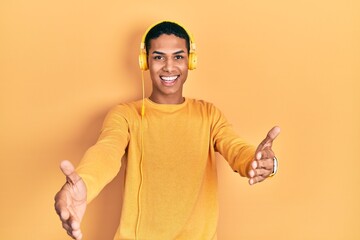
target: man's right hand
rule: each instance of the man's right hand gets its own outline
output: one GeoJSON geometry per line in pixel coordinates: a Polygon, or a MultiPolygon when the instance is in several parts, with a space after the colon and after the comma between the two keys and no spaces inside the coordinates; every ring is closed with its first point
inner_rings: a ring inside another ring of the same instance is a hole
{"type": "Polygon", "coordinates": [[[87,193],[86,186],[82,179],[75,171],[74,167],[71,162],[65,160],[61,162],[60,167],[65,176],[67,181],[56,195],[55,198],[55,209],[60,218],[63,227],[72,238],[78,240],[82,240],[82,233],[80,227],[81,221],[84,215],[86,209],[86,205],[87,193]]]}

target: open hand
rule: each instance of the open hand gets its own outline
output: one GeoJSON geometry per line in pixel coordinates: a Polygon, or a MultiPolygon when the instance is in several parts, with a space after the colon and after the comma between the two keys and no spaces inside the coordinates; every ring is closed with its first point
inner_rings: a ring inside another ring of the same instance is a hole
{"type": "Polygon", "coordinates": [[[61,162],[60,167],[62,171],[66,177],[67,181],[56,195],[55,198],[55,209],[60,218],[63,227],[72,238],[78,240],[82,240],[82,233],[80,227],[81,221],[85,212],[86,208],[86,201],[87,193],[85,184],[79,175],[75,171],[74,167],[69,161],[65,160],[61,162]]]}
{"type": "Polygon", "coordinates": [[[273,142],[280,132],[280,128],[278,126],[274,126],[268,133],[266,137],[259,145],[255,153],[255,158],[251,165],[251,169],[248,173],[249,177],[249,184],[252,185],[261,182],[267,178],[273,172],[274,166],[274,159],[275,155],[272,150],[272,146],[273,142]]]}

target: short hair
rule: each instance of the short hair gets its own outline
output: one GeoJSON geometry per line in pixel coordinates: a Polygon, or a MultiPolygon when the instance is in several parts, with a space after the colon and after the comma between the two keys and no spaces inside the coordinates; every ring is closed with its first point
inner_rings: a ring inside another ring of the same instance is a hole
{"type": "Polygon", "coordinates": [[[189,54],[190,50],[190,38],[187,32],[183,27],[176,23],[167,21],[163,21],[163,22],[157,24],[150,29],[146,35],[145,40],[146,53],[148,54],[149,53],[150,45],[150,41],[159,37],[160,35],[165,34],[170,35],[172,34],[180,38],[185,39],[186,43],[186,47],[188,51],[189,54]]]}

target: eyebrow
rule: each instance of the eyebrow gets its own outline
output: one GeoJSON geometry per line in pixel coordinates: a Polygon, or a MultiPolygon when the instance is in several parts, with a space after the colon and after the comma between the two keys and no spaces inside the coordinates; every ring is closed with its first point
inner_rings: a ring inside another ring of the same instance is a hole
{"type": "MultiPolygon", "coordinates": [[[[186,52],[184,50],[180,50],[178,51],[177,51],[171,54],[173,54],[174,55],[184,53],[186,52]]],[[[153,51],[152,54],[166,55],[165,54],[164,52],[157,51],[153,51]]]]}

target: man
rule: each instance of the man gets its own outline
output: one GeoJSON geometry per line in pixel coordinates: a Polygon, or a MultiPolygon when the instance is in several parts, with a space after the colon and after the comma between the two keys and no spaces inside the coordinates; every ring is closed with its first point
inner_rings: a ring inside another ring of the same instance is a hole
{"type": "Polygon", "coordinates": [[[192,38],[184,28],[174,22],[161,22],[150,29],[144,36],[144,44],[140,58],[141,70],[149,69],[153,88],[150,97],[141,101],[118,105],[110,111],[106,118],[99,138],[96,144],[87,151],[76,171],[70,162],[62,161],[61,168],[68,181],[57,194],[55,198],[55,208],[68,234],[75,239],[82,239],[80,224],[85,212],[86,206],[119,171],[122,156],[127,153],[127,164],[123,204],[120,224],[114,239],[216,239],[216,232],[218,213],[216,164],[215,152],[222,154],[234,170],[247,177],[251,185],[262,181],[276,172],[277,161],[271,148],[273,141],[280,132],[279,127],[274,127],[256,149],[237,136],[220,111],[213,105],[204,101],[186,98],[182,94],[183,86],[187,78],[188,70],[196,67],[195,47],[192,38]]]}

